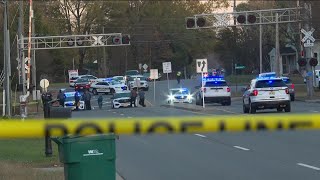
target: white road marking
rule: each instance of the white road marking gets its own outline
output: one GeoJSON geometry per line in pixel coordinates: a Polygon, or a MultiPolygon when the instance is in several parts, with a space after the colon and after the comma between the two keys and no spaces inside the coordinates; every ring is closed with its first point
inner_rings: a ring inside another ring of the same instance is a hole
{"type": "Polygon", "coordinates": [[[200,137],[205,138],[207,136],[200,134],[193,134],[200,137]]]}
{"type": "Polygon", "coordinates": [[[311,110],[310,112],[318,113],[320,111],[311,110]]]}
{"type": "Polygon", "coordinates": [[[124,116],[124,114],[119,114],[122,116],[124,116]]]}
{"type": "Polygon", "coordinates": [[[297,163],[297,165],[305,167],[319,171],[320,171],[320,168],[313,166],[302,163],[297,163]]]}
{"type": "Polygon", "coordinates": [[[232,146],[235,148],[240,149],[246,151],[248,151],[251,150],[240,146],[232,146]]]}

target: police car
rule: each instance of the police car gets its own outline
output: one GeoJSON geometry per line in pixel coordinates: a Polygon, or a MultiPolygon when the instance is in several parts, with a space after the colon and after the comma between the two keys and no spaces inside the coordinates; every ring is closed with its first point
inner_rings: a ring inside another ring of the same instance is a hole
{"type": "Polygon", "coordinates": [[[115,93],[111,99],[112,99],[112,103],[111,103],[112,108],[129,107],[130,107],[131,103],[131,92],[129,91],[125,91],[121,92],[115,93]]]}
{"type": "Polygon", "coordinates": [[[191,95],[190,92],[187,88],[173,88],[175,89],[171,89],[169,90],[168,101],[166,102],[171,103],[192,103],[193,99],[192,93],[191,95]]]}
{"type": "Polygon", "coordinates": [[[251,80],[251,82],[244,93],[243,98],[243,113],[254,113],[258,110],[265,109],[277,109],[278,112],[284,111],[289,112],[291,111],[290,100],[290,94],[289,89],[281,77],[276,77],[276,75],[273,71],[269,73],[264,73],[260,74],[256,79],[251,80]]]}
{"type": "MultiPolygon", "coordinates": [[[[75,100],[75,94],[77,93],[78,96],[82,96],[81,95],[79,92],[75,92],[75,91],[73,92],[68,92],[64,93],[66,98],[64,103],[65,107],[71,107],[73,111],[74,110],[76,109],[75,100]]],[[[80,100],[79,103],[79,108],[80,110],[84,110],[85,108],[85,104],[83,100],[80,100]]]]}
{"type": "Polygon", "coordinates": [[[207,103],[211,102],[212,103],[220,103],[224,106],[230,106],[231,104],[231,90],[224,78],[221,76],[208,76],[210,77],[205,77],[202,79],[203,83],[203,88],[200,87],[199,91],[196,95],[196,105],[203,105],[203,94],[204,96],[204,102],[207,103]]]}
{"type": "Polygon", "coordinates": [[[137,88],[145,90],[143,91],[148,91],[149,89],[149,85],[147,81],[146,77],[145,77],[141,75],[136,75],[134,76],[130,76],[128,80],[129,83],[128,84],[130,88],[130,89],[137,88]]]}

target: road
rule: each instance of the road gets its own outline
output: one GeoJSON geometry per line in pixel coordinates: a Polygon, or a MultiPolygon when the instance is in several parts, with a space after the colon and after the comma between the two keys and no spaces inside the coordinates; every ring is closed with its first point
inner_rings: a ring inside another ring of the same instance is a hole
{"type": "MultiPolygon", "coordinates": [[[[255,133],[251,132],[241,133],[198,134],[176,135],[127,136],[121,136],[117,143],[117,170],[120,175],[129,180],[171,180],[182,179],[186,180],[203,179],[217,179],[221,180],[226,179],[267,180],[274,179],[285,180],[283,179],[298,180],[304,179],[309,180],[320,179],[320,154],[319,156],[320,143],[319,138],[320,132],[316,131],[310,131],[306,132],[263,132],[255,133]]],[[[242,116],[242,103],[240,99],[234,99],[231,106],[211,105],[206,106],[206,110],[196,111],[191,111],[187,109],[180,109],[164,107],[168,85],[166,81],[156,82],[155,101],[153,83],[150,83],[150,89],[146,95],[148,102],[146,107],[111,109],[110,102],[110,96],[104,96],[105,105],[101,111],[97,107],[96,99],[93,99],[92,103],[95,109],[91,111],[82,111],[73,113],[73,118],[88,117],[94,118],[109,117],[127,118],[140,117],[169,116],[208,116],[232,114],[242,116]]],[[[309,103],[298,101],[292,102],[292,113],[318,113],[320,110],[320,103],[309,103]]],[[[182,81],[183,87],[187,87],[193,90],[195,85],[191,79],[187,81],[182,81]]],[[[278,113],[274,110],[265,110],[257,113],[264,114],[276,113],[280,116],[287,113],[278,113]]],[[[170,88],[179,87],[175,81],[170,81],[170,88]]],[[[187,105],[181,105],[190,108],[196,107],[194,104],[187,105]]]]}

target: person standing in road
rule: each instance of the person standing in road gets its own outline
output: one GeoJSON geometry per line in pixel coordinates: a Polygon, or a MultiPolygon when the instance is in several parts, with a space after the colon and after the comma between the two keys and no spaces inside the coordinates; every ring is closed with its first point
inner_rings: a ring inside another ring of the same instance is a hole
{"type": "Polygon", "coordinates": [[[139,92],[139,104],[144,107],[146,107],[145,102],[145,92],[141,89],[139,92]]]}
{"type": "Polygon", "coordinates": [[[80,93],[77,91],[76,90],[75,95],[74,99],[75,97],[75,101],[76,111],[80,110],[79,109],[79,106],[81,97],[80,93]]]}
{"type": "Polygon", "coordinates": [[[61,91],[63,90],[59,90],[59,92],[57,96],[57,98],[59,102],[60,106],[64,107],[64,103],[66,98],[65,94],[61,91]]]}
{"type": "Polygon", "coordinates": [[[86,110],[91,110],[91,94],[87,91],[89,90],[85,90],[84,97],[85,104],[86,110]]]}
{"type": "Polygon", "coordinates": [[[136,88],[133,88],[131,91],[131,107],[137,107],[136,102],[137,93],[136,88]]]}
{"type": "Polygon", "coordinates": [[[102,109],[102,105],[103,99],[102,95],[99,95],[98,100],[99,109],[102,109]]]}
{"type": "Polygon", "coordinates": [[[177,80],[178,84],[180,84],[181,74],[181,72],[179,70],[177,73],[177,80]]]}

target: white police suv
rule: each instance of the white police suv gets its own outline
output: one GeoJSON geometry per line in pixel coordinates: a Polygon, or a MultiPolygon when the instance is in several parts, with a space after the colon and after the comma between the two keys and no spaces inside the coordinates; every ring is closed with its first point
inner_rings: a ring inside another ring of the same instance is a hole
{"type": "MultiPolygon", "coordinates": [[[[78,96],[80,96],[82,95],[78,92],[75,91],[71,92],[66,92],[64,93],[66,98],[64,103],[65,107],[71,107],[73,111],[74,110],[76,109],[75,98],[75,96],[76,92],[78,96]]],[[[85,104],[83,100],[81,100],[79,102],[79,106],[78,106],[80,110],[84,110],[85,108],[85,104]]],[[[81,99],[81,97],[79,98],[81,99]]]]}
{"type": "Polygon", "coordinates": [[[289,89],[281,77],[276,77],[276,75],[273,71],[269,73],[264,73],[260,74],[256,79],[251,80],[250,85],[246,89],[243,95],[243,113],[254,113],[258,110],[265,109],[277,109],[278,112],[284,111],[289,112],[291,111],[290,100],[290,94],[289,89]]]}
{"type": "Polygon", "coordinates": [[[174,88],[169,90],[168,100],[167,102],[171,104],[172,103],[192,103],[193,99],[192,93],[191,95],[190,92],[187,88],[174,88]]]}
{"type": "Polygon", "coordinates": [[[131,92],[129,91],[125,91],[121,92],[115,93],[111,99],[112,99],[112,108],[129,107],[131,107],[131,92]]]}
{"type": "Polygon", "coordinates": [[[200,87],[200,88],[196,95],[196,105],[203,105],[203,96],[204,98],[204,102],[207,103],[211,102],[212,103],[220,103],[224,106],[230,106],[231,104],[231,90],[224,78],[221,76],[210,76],[202,79],[203,83],[203,88],[200,87]]]}

